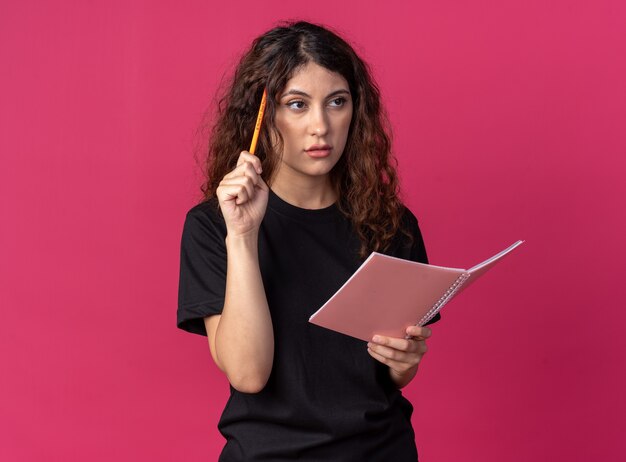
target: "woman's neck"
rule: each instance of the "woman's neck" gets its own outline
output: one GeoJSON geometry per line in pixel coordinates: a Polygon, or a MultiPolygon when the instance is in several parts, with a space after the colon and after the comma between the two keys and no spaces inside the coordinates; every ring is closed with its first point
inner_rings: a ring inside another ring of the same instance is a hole
{"type": "Polygon", "coordinates": [[[272,191],[286,202],[294,206],[306,209],[320,209],[328,207],[337,201],[337,193],[328,176],[316,178],[309,178],[308,181],[290,181],[285,177],[278,178],[270,184],[272,191]]]}

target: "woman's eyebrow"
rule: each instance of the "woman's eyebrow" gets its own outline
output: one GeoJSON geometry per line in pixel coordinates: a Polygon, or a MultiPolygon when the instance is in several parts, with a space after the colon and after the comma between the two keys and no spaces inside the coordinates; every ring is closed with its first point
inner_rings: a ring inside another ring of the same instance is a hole
{"type": "Polygon", "coordinates": [[[295,89],[291,89],[286,92],[282,94],[281,98],[284,97],[293,95],[306,97],[310,98],[310,95],[303,91],[295,89]]]}
{"type": "Polygon", "coordinates": [[[349,96],[351,95],[348,89],[339,89],[330,93],[326,98],[328,98],[339,95],[343,95],[344,94],[349,96]]]}
{"type": "MultiPolygon", "coordinates": [[[[309,94],[301,90],[295,89],[291,89],[281,95],[281,98],[294,95],[308,98],[312,98],[309,94]]],[[[325,98],[329,98],[337,95],[344,94],[350,95],[350,92],[346,89],[342,88],[334,91],[328,94],[325,98]]]]}

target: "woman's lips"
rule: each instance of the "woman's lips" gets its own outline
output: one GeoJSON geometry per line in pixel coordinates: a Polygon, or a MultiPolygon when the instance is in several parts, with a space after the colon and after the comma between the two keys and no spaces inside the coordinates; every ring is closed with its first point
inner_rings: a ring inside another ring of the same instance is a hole
{"type": "Polygon", "coordinates": [[[307,154],[311,157],[316,158],[321,158],[329,156],[331,152],[332,147],[327,145],[314,145],[307,149],[306,150],[307,154]]]}

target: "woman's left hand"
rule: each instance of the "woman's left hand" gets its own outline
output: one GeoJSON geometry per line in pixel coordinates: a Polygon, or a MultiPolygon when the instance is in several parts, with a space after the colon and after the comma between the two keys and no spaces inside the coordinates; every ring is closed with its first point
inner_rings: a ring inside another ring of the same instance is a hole
{"type": "Polygon", "coordinates": [[[426,352],[427,348],[425,340],[431,336],[432,332],[428,327],[411,326],[406,329],[406,333],[409,338],[405,339],[375,335],[372,340],[367,344],[368,348],[368,353],[374,358],[389,367],[391,378],[398,387],[401,388],[408,384],[414,377],[417,371],[419,363],[426,352]]]}

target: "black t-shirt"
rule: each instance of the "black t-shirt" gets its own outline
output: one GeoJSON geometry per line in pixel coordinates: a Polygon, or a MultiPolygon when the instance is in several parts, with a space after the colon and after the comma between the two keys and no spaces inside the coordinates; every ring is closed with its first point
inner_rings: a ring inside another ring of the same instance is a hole
{"type": "MultiPolygon", "coordinates": [[[[387,367],[369,356],[365,342],[310,324],[308,320],[351,275],[364,260],[357,255],[360,245],[350,223],[334,205],[320,210],[307,210],[292,206],[270,191],[268,207],[259,231],[259,258],[262,277],[273,324],[275,344],[273,367],[267,385],[257,394],[240,393],[233,388],[217,428],[227,440],[220,461],[287,460],[316,461],[416,461],[417,455],[410,418],[413,408],[391,381],[387,367]]],[[[182,239],[178,317],[178,327],[193,333],[206,335],[203,317],[221,313],[223,307],[226,275],[226,226],[217,208],[216,199],[196,205],[187,214],[182,239]]],[[[416,219],[407,208],[403,220],[414,237],[411,245],[399,235],[388,254],[415,261],[428,262],[416,219]]]]}

